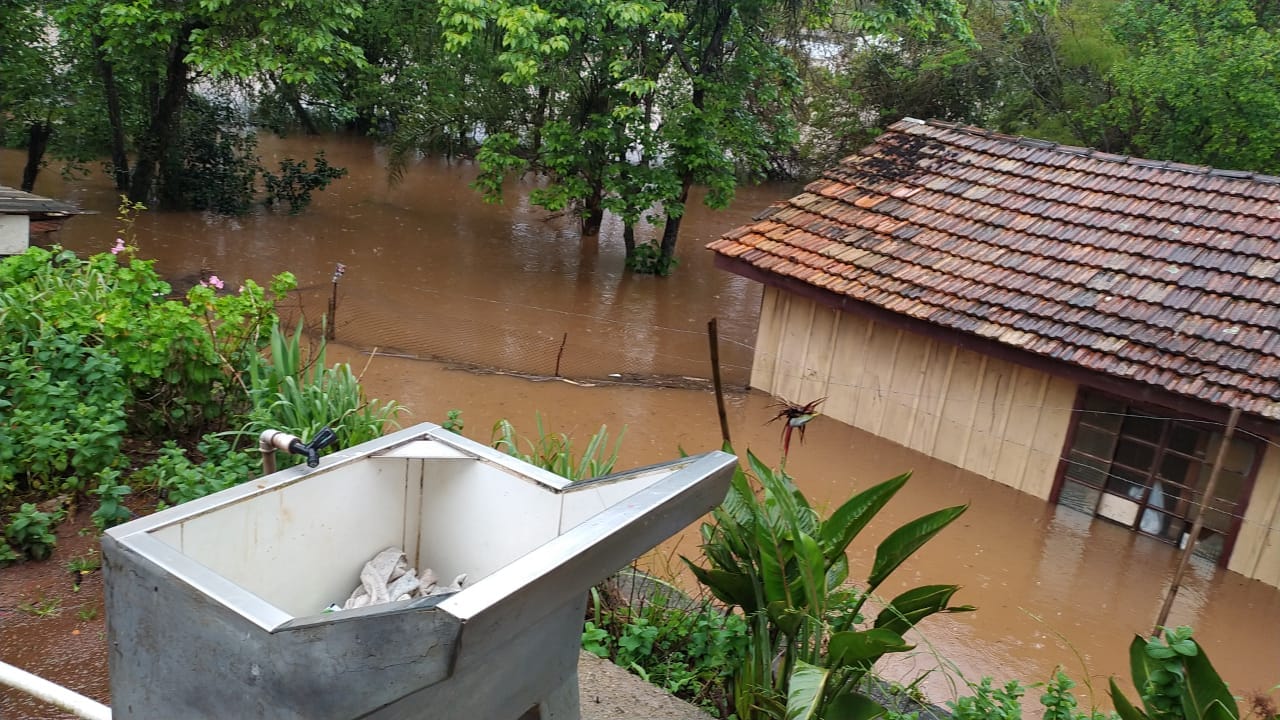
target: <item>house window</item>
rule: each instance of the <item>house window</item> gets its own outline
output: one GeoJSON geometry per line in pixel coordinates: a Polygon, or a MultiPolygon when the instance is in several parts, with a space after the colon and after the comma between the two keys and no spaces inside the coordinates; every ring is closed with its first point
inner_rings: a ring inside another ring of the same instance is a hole
{"type": "MultiPolygon", "coordinates": [[[[1059,471],[1058,503],[1127,527],[1135,531],[1181,547],[1186,546],[1195,508],[1204,503],[1204,491],[1223,433],[1221,424],[1180,417],[1169,411],[1141,406],[1083,389],[1059,471]]],[[[1256,442],[1237,436],[1231,440],[1212,500],[1206,505],[1203,529],[1195,553],[1212,561],[1225,561],[1243,516],[1255,465],[1261,453],[1256,442]]]]}

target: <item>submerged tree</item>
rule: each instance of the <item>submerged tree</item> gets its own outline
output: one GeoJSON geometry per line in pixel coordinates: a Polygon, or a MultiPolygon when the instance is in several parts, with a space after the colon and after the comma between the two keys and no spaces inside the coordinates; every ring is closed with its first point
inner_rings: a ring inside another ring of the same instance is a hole
{"type": "Polygon", "coordinates": [[[360,50],[342,37],[360,16],[361,4],[356,0],[300,0],[288,4],[242,3],[225,0],[208,0],[195,4],[171,0],[66,0],[57,11],[60,32],[97,52],[108,101],[145,109],[136,128],[126,127],[124,115],[109,114],[112,138],[133,137],[136,155],[129,181],[129,197],[139,202],[153,196],[157,182],[177,182],[176,178],[162,177],[166,170],[164,160],[179,143],[183,111],[197,81],[213,78],[258,78],[269,72],[288,84],[314,80],[324,68],[361,61],[360,50]],[[122,72],[133,78],[137,93],[129,93],[114,76],[122,72]]]}

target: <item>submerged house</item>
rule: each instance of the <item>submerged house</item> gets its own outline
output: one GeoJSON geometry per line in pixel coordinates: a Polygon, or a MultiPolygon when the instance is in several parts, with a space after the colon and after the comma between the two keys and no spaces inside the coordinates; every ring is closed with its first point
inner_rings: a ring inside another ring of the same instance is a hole
{"type": "Polygon", "coordinates": [[[1205,527],[1196,550],[1232,570],[1280,587],[1280,261],[1280,178],[1125,157],[940,122],[905,119],[792,197],[710,244],[718,266],[764,284],[751,385],[801,404],[825,396],[824,414],[1007,485],[1178,546],[1186,545],[1194,507],[1205,505],[1205,527]],[[1204,498],[1205,486],[1232,409],[1241,411],[1213,498],[1204,498]]]}
{"type": "Polygon", "coordinates": [[[24,252],[32,242],[47,242],[52,234],[58,230],[66,219],[82,212],[70,204],[0,185],[0,257],[24,252]]]}

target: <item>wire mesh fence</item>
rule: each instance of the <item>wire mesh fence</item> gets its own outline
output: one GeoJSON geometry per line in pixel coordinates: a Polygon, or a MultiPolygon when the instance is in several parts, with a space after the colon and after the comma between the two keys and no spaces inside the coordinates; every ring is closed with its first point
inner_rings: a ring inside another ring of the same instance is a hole
{"type": "MultiPolygon", "coordinates": [[[[683,328],[667,327],[641,320],[631,321],[498,300],[473,298],[468,303],[448,302],[429,296],[412,306],[354,302],[339,296],[332,336],[340,342],[365,349],[377,348],[379,353],[442,362],[474,369],[529,375],[662,386],[709,387],[712,375],[708,333],[706,325],[683,328]]],[[[743,389],[748,385],[753,350],[747,339],[721,335],[719,351],[722,379],[727,388],[743,389]]],[[[331,287],[313,286],[296,291],[294,304],[285,308],[304,315],[313,331],[320,331],[318,318],[327,318],[331,287]]]]}

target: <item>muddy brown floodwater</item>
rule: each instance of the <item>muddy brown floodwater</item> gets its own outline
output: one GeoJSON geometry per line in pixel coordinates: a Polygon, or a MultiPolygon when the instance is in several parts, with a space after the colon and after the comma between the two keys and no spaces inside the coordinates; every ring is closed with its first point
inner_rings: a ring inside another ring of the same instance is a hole
{"type": "MultiPolygon", "coordinates": [[[[504,205],[485,205],[467,186],[474,175],[471,165],[423,158],[394,187],[387,183],[381,151],[365,139],[263,140],[263,157],[308,156],[318,147],[351,172],[298,218],[269,212],[232,220],[194,213],[145,215],[138,225],[138,245],[166,276],[190,282],[204,272],[234,284],[288,270],[300,278],[299,300],[311,322],[323,311],[335,263],[347,266],[339,287],[338,340],[328,358],[368,367],[364,379],[371,396],[398,399],[412,410],[403,422],[441,421],[448,409],[462,409],[468,436],[484,441],[494,420],[506,417],[528,433],[540,411],[550,426],[584,440],[601,423],[625,432],[620,469],[720,446],[713,396],[696,379],[708,377],[705,321],[718,316],[726,374],[732,386],[728,410],[735,444],[777,464],[778,438],[767,396],[745,391],[759,301],[759,286],[716,270],[701,245],[796,189],[782,184],[744,189],[732,209],[717,214],[693,205],[685,222],[676,274],[664,280],[624,274],[619,226],[607,222],[598,240],[582,241],[571,218],[551,217],[525,202],[528,186],[513,182],[504,205]],[[472,372],[458,366],[492,368],[537,377],[533,379],[472,372]],[[667,379],[690,388],[654,387],[667,379]],[[557,365],[572,383],[552,378],[557,365]]],[[[891,669],[903,679],[925,673],[924,688],[938,701],[952,697],[955,676],[1044,681],[1059,664],[1078,680],[1091,680],[1096,703],[1105,704],[1105,676],[1126,676],[1128,639],[1151,628],[1176,558],[1170,547],[1021,493],[836,422],[819,417],[789,461],[789,470],[819,506],[832,507],[859,489],[911,468],[915,477],[854,546],[855,578],[870,565],[875,542],[901,523],[944,505],[970,503],[969,512],[891,578],[886,595],[917,584],[955,582],[964,587],[954,600],[979,606],[978,612],[930,619],[923,628],[920,649],[891,669]]],[[[1193,565],[1172,614],[1170,624],[1190,624],[1234,691],[1267,690],[1280,681],[1280,591],[1209,566],[1193,565]]],[[[102,213],[71,220],[59,240],[77,252],[102,252],[114,242],[114,194],[100,176],[68,184],[49,172],[36,190],[102,213]]],[[[54,654],[35,671],[100,697],[105,673],[100,652],[74,660],[54,654]]],[[[677,572],[676,554],[696,555],[696,533],[690,530],[646,559],[650,566],[677,572]]],[[[20,157],[0,152],[0,184],[16,184],[20,157]]],[[[48,637],[32,627],[22,657],[32,658],[48,637]]],[[[0,638],[13,636],[16,615],[0,607],[0,638]]],[[[0,695],[0,717],[60,717],[11,710],[0,695]]]]}

